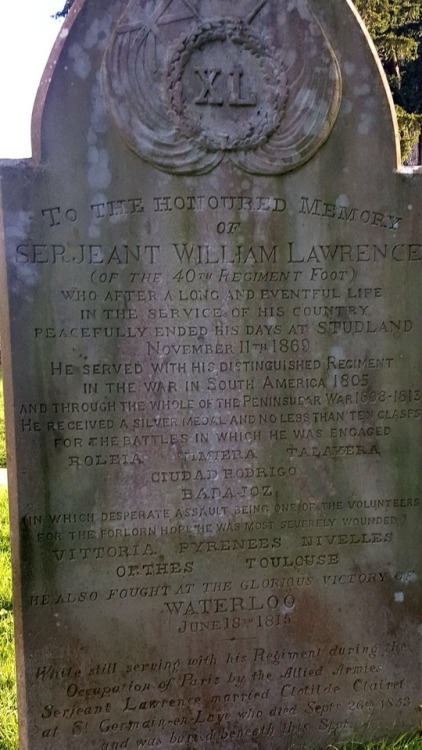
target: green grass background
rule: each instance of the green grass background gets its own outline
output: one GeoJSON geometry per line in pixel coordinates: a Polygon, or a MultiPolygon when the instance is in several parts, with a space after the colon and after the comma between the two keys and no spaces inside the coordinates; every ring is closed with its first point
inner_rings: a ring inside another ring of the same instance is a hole
{"type": "MultiPolygon", "coordinates": [[[[16,692],[13,629],[12,594],[8,498],[6,487],[0,485],[0,750],[16,750],[18,746],[17,731],[16,692]]],[[[3,384],[2,374],[0,370],[0,467],[6,467],[5,428],[4,419],[3,384]]]]}
{"type": "Polygon", "coordinates": [[[0,746],[1,750],[14,750],[18,747],[17,734],[16,699],[13,630],[12,595],[9,535],[9,526],[7,496],[7,488],[0,488],[0,746]]]}
{"type": "Polygon", "coordinates": [[[6,453],[5,432],[4,409],[3,381],[3,376],[0,368],[0,468],[6,468],[6,453]]]}
{"type": "MultiPolygon", "coordinates": [[[[5,487],[0,487],[0,750],[17,750],[18,744],[16,701],[15,666],[14,651],[11,570],[10,541],[7,491],[5,487]]],[[[345,750],[422,750],[422,737],[418,735],[411,736],[405,735],[392,742],[362,743],[350,742],[342,746],[345,750]]],[[[3,400],[3,381],[0,373],[0,467],[6,466],[6,457],[3,400]]],[[[335,750],[334,746],[330,745],[331,750],[335,750]]]]}

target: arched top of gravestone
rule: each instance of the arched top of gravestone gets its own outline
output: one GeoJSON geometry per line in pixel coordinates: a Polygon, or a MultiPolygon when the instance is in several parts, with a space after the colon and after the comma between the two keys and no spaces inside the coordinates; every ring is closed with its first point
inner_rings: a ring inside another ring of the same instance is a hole
{"type": "MultiPolygon", "coordinates": [[[[77,0],[54,46],[39,89],[33,115],[33,160],[61,164],[69,154],[81,164],[94,147],[97,161],[104,152],[116,154],[116,168],[127,153],[162,171],[178,175],[199,175],[216,169],[222,162],[230,162],[246,173],[272,176],[292,172],[313,161],[317,153],[330,154],[333,169],[352,153],[355,168],[391,171],[400,164],[396,122],[391,96],[374,47],[350,0],[246,0],[240,4],[234,0],[77,0]]],[[[114,170],[108,159],[107,171],[114,170]]]]}

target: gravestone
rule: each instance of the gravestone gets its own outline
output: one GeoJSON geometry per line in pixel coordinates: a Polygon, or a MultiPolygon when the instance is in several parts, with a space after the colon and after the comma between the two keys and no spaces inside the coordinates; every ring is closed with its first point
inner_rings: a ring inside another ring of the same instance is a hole
{"type": "Polygon", "coordinates": [[[368,37],[348,0],[88,0],[76,3],[52,53],[34,109],[32,160],[1,163],[4,251],[2,256],[3,354],[6,385],[21,749],[85,748],[135,750],[142,747],[266,750],[384,736],[418,728],[420,697],[420,628],[421,264],[420,173],[398,168],[397,139],[390,97],[368,37]]]}

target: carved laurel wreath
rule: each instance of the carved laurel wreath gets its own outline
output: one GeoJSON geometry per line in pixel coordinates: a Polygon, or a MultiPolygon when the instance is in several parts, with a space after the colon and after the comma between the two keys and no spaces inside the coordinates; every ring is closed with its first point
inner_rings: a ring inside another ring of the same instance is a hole
{"type": "MultiPolygon", "coordinates": [[[[180,0],[150,3],[145,0],[125,0],[126,8],[116,26],[105,55],[103,69],[103,84],[109,111],[121,136],[135,153],[158,169],[176,175],[199,175],[208,173],[225,160],[249,174],[280,175],[296,169],[312,158],[330,134],[338,115],[342,94],[340,67],[332,47],[307,0],[260,0],[255,14],[247,18],[241,17],[240,2],[238,16],[204,18],[197,3],[184,2],[183,20],[188,22],[181,38],[173,35],[177,28],[180,34],[180,0]],[[241,80],[241,71],[226,89],[227,97],[220,110],[216,103],[222,96],[222,78],[203,78],[196,57],[203,57],[204,71],[213,65],[210,59],[238,59],[252,75],[241,80]],[[266,19],[257,12],[269,2],[275,11],[266,19]],[[289,12],[297,2],[300,13],[277,14],[277,7],[282,4],[289,12]],[[255,106],[247,98],[252,92],[247,86],[254,81],[255,106]],[[197,96],[197,71],[201,79],[204,93],[197,96]],[[241,105],[242,85],[245,109],[232,109],[230,105],[241,105]],[[207,102],[218,108],[199,107],[207,102]],[[300,45],[295,44],[296,37],[302,40],[300,45]]],[[[208,8],[223,5],[217,0],[202,4],[208,8]]]]}
{"type": "Polygon", "coordinates": [[[284,113],[288,94],[287,77],[283,63],[277,52],[248,26],[241,21],[222,19],[204,23],[178,44],[169,62],[167,72],[167,93],[171,117],[178,132],[184,139],[195,140],[196,144],[208,151],[220,151],[252,150],[266,142],[270,136],[279,126],[284,113]],[[236,126],[236,134],[219,134],[192,118],[188,110],[182,79],[184,71],[190,58],[194,52],[209,44],[227,41],[237,45],[248,52],[257,60],[262,72],[265,85],[263,93],[265,111],[257,113],[246,122],[236,126]]]}

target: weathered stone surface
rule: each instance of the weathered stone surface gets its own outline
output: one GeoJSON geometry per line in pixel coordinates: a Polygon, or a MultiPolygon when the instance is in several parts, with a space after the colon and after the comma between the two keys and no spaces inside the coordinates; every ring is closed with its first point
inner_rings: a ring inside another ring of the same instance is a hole
{"type": "Polygon", "coordinates": [[[1,164],[4,252],[2,257],[3,355],[6,379],[22,749],[182,747],[280,750],[290,745],[387,734],[417,726],[420,697],[420,629],[421,263],[420,174],[397,170],[397,148],[389,98],[367,38],[350,4],[336,0],[230,0],[138,2],[87,0],[78,4],[53,54],[35,107],[33,160],[1,164]]]}

